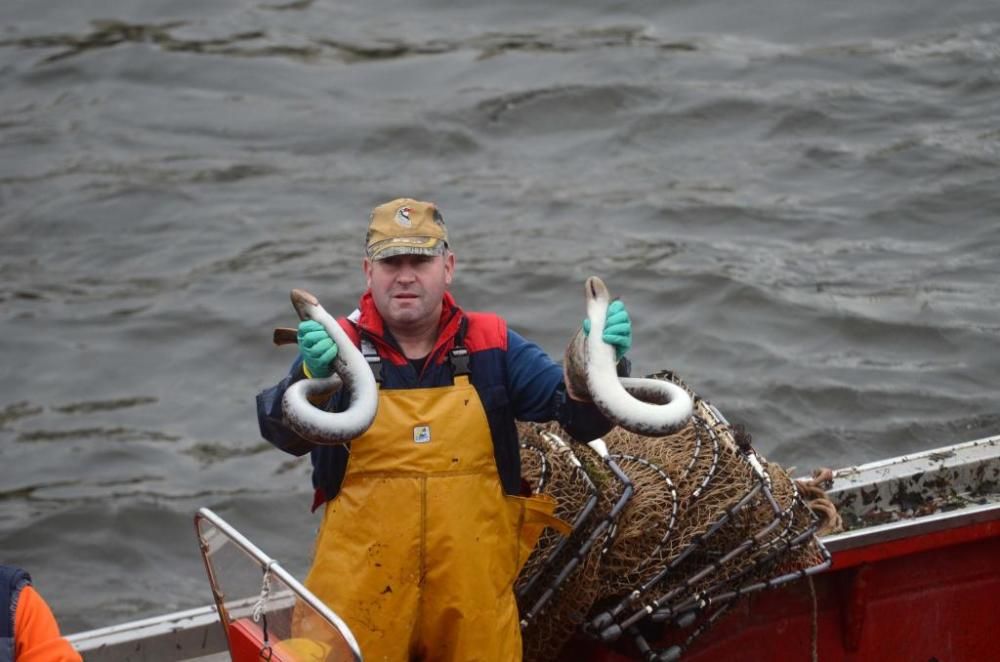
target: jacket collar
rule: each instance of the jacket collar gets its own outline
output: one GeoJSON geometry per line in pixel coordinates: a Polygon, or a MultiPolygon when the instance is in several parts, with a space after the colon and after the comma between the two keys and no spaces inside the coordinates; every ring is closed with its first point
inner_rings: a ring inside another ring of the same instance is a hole
{"type": "MultiPolygon", "coordinates": [[[[367,290],[362,296],[359,302],[360,316],[357,321],[357,326],[364,336],[369,338],[376,346],[380,355],[396,364],[401,364],[407,361],[398,344],[385,324],[375,305],[371,291],[367,290]]],[[[454,347],[455,340],[465,314],[456,303],[451,293],[446,291],[443,296],[441,316],[438,325],[438,335],[434,346],[429,355],[435,363],[440,363],[448,350],[454,347]]]]}

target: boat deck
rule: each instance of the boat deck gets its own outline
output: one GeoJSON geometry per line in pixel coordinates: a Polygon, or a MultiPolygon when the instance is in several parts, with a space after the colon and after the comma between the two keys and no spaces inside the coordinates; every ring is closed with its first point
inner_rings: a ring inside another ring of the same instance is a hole
{"type": "MultiPolygon", "coordinates": [[[[838,470],[834,475],[834,485],[828,492],[848,526],[848,530],[822,539],[835,558],[829,580],[851,568],[880,567],[891,573],[909,567],[907,576],[929,578],[926,566],[910,567],[921,562],[935,564],[942,578],[955,554],[965,551],[972,555],[985,546],[992,550],[1000,537],[1000,435],[975,441],[838,470]]],[[[68,636],[69,640],[83,653],[86,662],[222,662],[230,660],[224,633],[213,605],[68,636]]],[[[997,581],[994,552],[989,552],[988,573],[970,585],[981,586],[997,581]]],[[[832,608],[851,614],[850,605],[836,603],[832,608]]],[[[982,608],[969,616],[970,620],[978,614],[996,614],[995,610],[982,608]]],[[[962,563],[971,568],[979,558],[974,556],[962,563]]],[[[843,591],[838,590],[830,600],[841,600],[843,591]]],[[[773,621],[761,625],[766,632],[775,625],[773,621]]],[[[830,622],[839,623],[845,618],[841,613],[830,622]]],[[[857,594],[861,589],[853,585],[848,594],[857,594]]],[[[897,578],[889,586],[898,587],[903,579],[897,578]]],[[[605,656],[586,659],[618,660],[605,656]]],[[[601,649],[591,643],[587,650],[601,649]]],[[[723,635],[724,627],[715,634],[723,635]]]]}

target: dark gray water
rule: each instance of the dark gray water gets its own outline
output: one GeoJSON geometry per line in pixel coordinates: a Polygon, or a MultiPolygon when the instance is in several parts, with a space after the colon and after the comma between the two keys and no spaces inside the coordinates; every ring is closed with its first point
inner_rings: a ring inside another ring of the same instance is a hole
{"type": "Polygon", "coordinates": [[[359,261],[367,214],[372,205],[402,195],[437,201],[445,214],[459,258],[456,294],[466,308],[499,311],[520,331],[557,356],[582,317],[584,277],[597,273],[626,301],[634,320],[636,373],[671,367],[736,422],[746,423],[765,456],[806,473],[1000,433],[1000,9],[994,0],[846,2],[492,2],[461,9],[445,2],[49,1],[6,0],[0,7],[0,360],[0,560],[28,567],[68,633],[210,603],[191,519],[198,506],[211,506],[296,573],[306,568],[312,541],[308,463],[274,451],[258,437],[252,395],[282,376],[295,350],[270,346],[270,330],[296,321],[286,293],[305,286],[333,312],[348,313],[363,287],[359,261]]]}

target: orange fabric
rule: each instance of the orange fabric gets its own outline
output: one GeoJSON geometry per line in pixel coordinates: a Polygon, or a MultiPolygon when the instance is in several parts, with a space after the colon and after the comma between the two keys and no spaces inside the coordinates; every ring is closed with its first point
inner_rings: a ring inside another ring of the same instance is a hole
{"type": "Polygon", "coordinates": [[[82,662],[82,657],[67,640],[61,637],[58,625],[48,605],[38,592],[28,585],[21,590],[18,600],[14,626],[15,634],[15,662],[82,662]]]}

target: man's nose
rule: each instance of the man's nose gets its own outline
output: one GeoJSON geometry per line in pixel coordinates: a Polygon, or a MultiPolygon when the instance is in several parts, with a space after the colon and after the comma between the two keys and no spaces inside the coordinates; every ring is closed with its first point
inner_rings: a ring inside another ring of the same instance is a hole
{"type": "Polygon", "coordinates": [[[408,283],[415,281],[415,270],[408,265],[403,265],[397,273],[396,277],[397,281],[408,283]]]}

